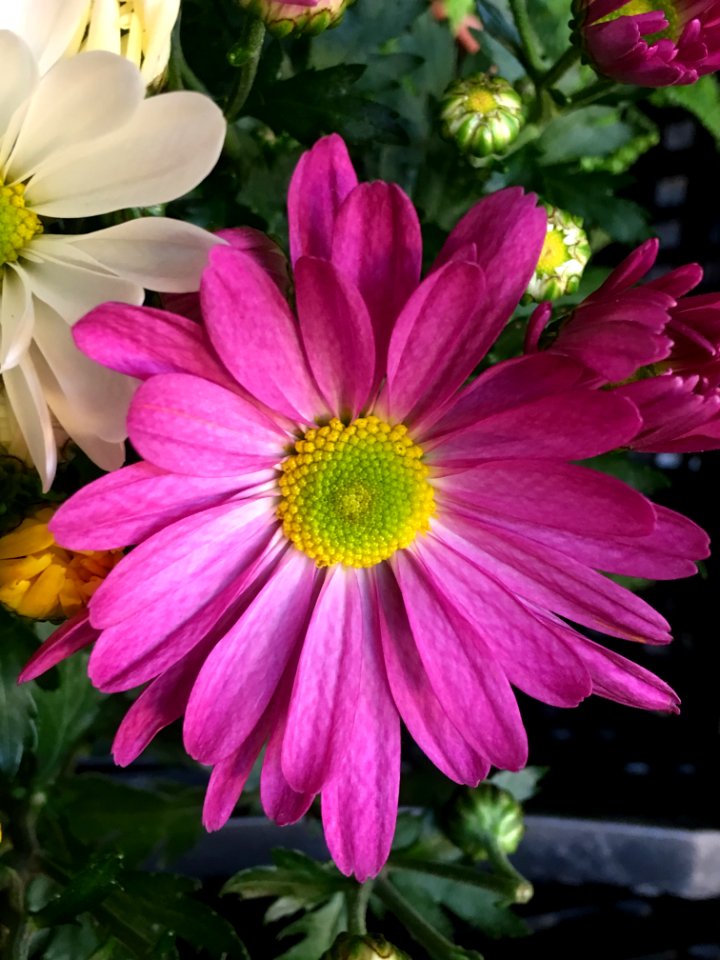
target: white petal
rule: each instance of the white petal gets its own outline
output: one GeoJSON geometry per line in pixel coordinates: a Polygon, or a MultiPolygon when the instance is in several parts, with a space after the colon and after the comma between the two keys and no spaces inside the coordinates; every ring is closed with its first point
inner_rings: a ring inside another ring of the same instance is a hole
{"type": "Polygon", "coordinates": [[[91,144],[64,152],[61,156],[47,162],[29,184],[26,193],[27,201],[38,214],[59,217],[74,217],[96,215],[127,207],[151,205],[170,201],[192,189],[207,175],[216,163],[223,145],[226,126],[221,111],[209,98],[193,92],[172,92],[143,101],[131,120],[121,128],[91,144]]]}
{"type": "Polygon", "coordinates": [[[32,459],[41,477],[44,492],[48,490],[54,477],[57,463],[57,450],[49,411],[30,355],[26,354],[18,365],[2,374],[2,378],[8,399],[26,443],[32,459]]]}
{"type": "MultiPolygon", "coordinates": [[[[4,135],[12,116],[20,105],[32,92],[38,79],[38,71],[35,59],[26,43],[17,35],[0,29],[0,64],[2,64],[2,84],[0,84],[0,135],[4,135]]],[[[0,13],[0,27],[2,24],[2,17],[0,13]]]]}
{"type": "Polygon", "coordinates": [[[44,383],[49,404],[68,433],[76,439],[79,435],[96,436],[113,444],[125,439],[127,411],[131,397],[137,387],[137,381],[101,366],[88,358],[76,347],[69,327],[60,316],[43,304],[36,304],[35,345],[43,357],[57,385],[57,389],[48,394],[48,382],[40,363],[37,370],[44,383]],[[55,396],[58,390],[62,395],[62,402],[55,396]]]}
{"type": "Polygon", "coordinates": [[[15,366],[29,347],[33,332],[33,311],[29,288],[20,270],[14,268],[13,264],[6,264],[0,271],[0,370],[15,366]]]}
{"type": "MultiPolygon", "coordinates": [[[[87,0],[0,0],[0,28],[10,30],[20,35],[28,44],[38,60],[41,73],[46,72],[65,52],[87,10],[87,0]]],[[[3,75],[5,76],[5,63],[3,61],[3,75]]]]}
{"type": "MultiPolygon", "coordinates": [[[[50,306],[69,323],[73,323],[90,310],[102,303],[112,300],[140,305],[144,298],[144,290],[138,285],[128,280],[107,274],[103,268],[86,267],[63,258],[66,238],[58,238],[58,243],[52,250],[57,253],[57,259],[44,259],[40,262],[24,261],[20,269],[24,274],[25,279],[35,297],[50,306]]],[[[41,249],[47,249],[49,236],[42,247],[31,242],[28,250],[37,252],[41,249]]]]}
{"type": "Polygon", "coordinates": [[[103,51],[78,55],[55,65],[40,81],[32,97],[19,134],[7,165],[8,175],[13,179],[26,180],[36,168],[44,169],[45,164],[59,161],[67,149],[85,149],[82,144],[93,143],[112,131],[122,127],[133,117],[144,97],[144,83],[138,70],[126,60],[103,51]]]}
{"type": "Polygon", "coordinates": [[[185,292],[198,290],[202,271],[207,263],[209,250],[223,241],[204,230],[191,224],[167,218],[145,217],[79,237],[68,237],[69,244],[92,257],[103,266],[117,274],[153,290],[167,292],[185,292]]]}

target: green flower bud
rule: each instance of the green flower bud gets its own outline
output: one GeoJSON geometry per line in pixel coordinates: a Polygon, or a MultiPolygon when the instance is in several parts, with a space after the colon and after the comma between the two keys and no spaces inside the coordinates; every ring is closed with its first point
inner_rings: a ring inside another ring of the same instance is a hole
{"type": "Polygon", "coordinates": [[[336,26],[341,20],[347,7],[354,0],[318,0],[315,6],[310,7],[294,3],[287,3],[280,0],[238,0],[239,5],[250,13],[263,20],[271,33],[280,37],[303,34],[316,35],[331,27],[336,26]]]}
{"type": "Polygon", "coordinates": [[[488,859],[489,847],[493,840],[504,853],[511,854],[517,849],[524,832],[522,808],[510,793],[490,783],[485,782],[475,789],[465,789],[458,793],[444,815],[444,829],[451,842],[474,860],[488,859]]]}
{"type": "Polygon", "coordinates": [[[548,216],[547,233],[537,268],[525,295],[524,302],[554,300],[577,291],[586,265],[591,255],[591,251],[587,236],[583,229],[583,222],[580,218],[552,206],[545,204],[548,216]]]}
{"type": "Polygon", "coordinates": [[[517,138],[524,123],[523,104],[520,96],[506,80],[480,74],[451,83],[443,96],[441,108],[442,131],[444,136],[455,141],[461,151],[475,157],[483,157],[504,152],[511,143],[517,138]]]}
{"type": "Polygon", "coordinates": [[[410,960],[407,954],[392,945],[381,936],[354,936],[343,932],[337,939],[331,948],[322,956],[320,960],[410,960]]]}

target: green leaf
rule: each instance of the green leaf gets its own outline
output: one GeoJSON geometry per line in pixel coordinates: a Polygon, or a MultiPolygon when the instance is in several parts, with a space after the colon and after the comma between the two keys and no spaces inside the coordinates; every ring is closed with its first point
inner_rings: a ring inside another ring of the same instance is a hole
{"type": "Polygon", "coordinates": [[[113,854],[95,856],[87,866],[75,875],[66,887],[35,915],[35,922],[42,926],[52,926],[73,920],[80,914],[89,910],[106,899],[117,882],[118,877],[123,869],[123,859],[121,855],[113,854]]]}
{"type": "Polygon", "coordinates": [[[59,684],[55,690],[34,689],[34,697],[37,708],[37,737],[35,781],[43,785],[53,780],[67,763],[78,742],[94,723],[102,697],[87,678],[87,656],[78,655],[57,666],[60,679],[59,684]]]}
{"type": "Polygon", "coordinates": [[[300,941],[280,956],[277,960],[317,960],[322,953],[330,948],[339,934],[347,929],[347,921],[345,897],[338,892],[325,904],[307,913],[296,921],[284,928],[278,935],[278,939],[285,939],[292,936],[301,936],[300,941]]]}
{"type": "Polygon", "coordinates": [[[97,932],[89,917],[83,917],[76,923],[57,926],[45,938],[42,947],[42,954],[35,954],[43,960],[126,960],[129,954],[118,952],[119,948],[116,941],[109,948],[117,952],[108,952],[108,944],[102,945],[97,932]]]}
{"type": "Polygon", "coordinates": [[[652,495],[671,486],[671,482],[666,474],[654,467],[642,457],[625,453],[610,453],[583,461],[583,465],[601,471],[617,478],[628,484],[643,494],[652,495]]]}
{"type": "Polygon", "coordinates": [[[530,1],[528,5],[528,14],[544,54],[549,61],[556,61],[567,49],[571,44],[570,27],[570,6],[567,0],[544,0],[540,3],[530,1]]]}
{"type": "Polygon", "coordinates": [[[276,850],[272,852],[276,866],[249,868],[234,875],[223,887],[222,894],[235,893],[246,899],[265,897],[290,897],[310,904],[320,902],[338,891],[352,888],[352,882],[338,872],[332,864],[321,864],[298,851],[276,850]]]}
{"type": "Polygon", "coordinates": [[[36,734],[35,714],[36,710],[29,684],[18,685],[17,679],[21,670],[37,643],[31,631],[17,618],[11,616],[0,609],[0,774],[11,780],[18,771],[25,749],[34,745],[36,734]]]}
{"type": "Polygon", "coordinates": [[[536,143],[542,154],[541,160],[543,164],[550,165],[570,162],[590,156],[607,156],[631,141],[635,135],[635,128],[621,119],[619,111],[614,107],[594,105],[570,112],[556,118],[549,123],[536,143]]]}
{"type": "Polygon", "coordinates": [[[720,86],[714,75],[707,75],[694,84],[664,87],[653,92],[650,98],[651,103],[656,106],[665,107],[682,107],[693,115],[708,131],[720,146],[720,86]]]}
{"type": "Polygon", "coordinates": [[[426,0],[363,0],[348,12],[339,27],[326,32],[312,42],[311,63],[314,67],[321,68],[349,62],[364,62],[368,55],[404,33],[427,8],[426,0]]]}
{"type": "Polygon", "coordinates": [[[584,219],[586,228],[598,227],[620,243],[631,244],[637,243],[649,237],[648,214],[637,203],[616,196],[617,190],[626,184],[624,180],[606,173],[596,172],[591,173],[579,172],[571,166],[558,165],[544,168],[542,172],[543,190],[543,199],[584,219]]]}
{"type": "Polygon", "coordinates": [[[501,771],[496,773],[489,779],[492,783],[511,794],[519,803],[523,803],[538,793],[538,785],[547,772],[547,767],[529,766],[517,772],[501,771]]]}

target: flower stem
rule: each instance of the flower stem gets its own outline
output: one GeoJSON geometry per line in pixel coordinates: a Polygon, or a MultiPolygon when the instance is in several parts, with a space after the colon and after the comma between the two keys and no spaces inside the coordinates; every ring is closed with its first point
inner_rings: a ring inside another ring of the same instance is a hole
{"type": "Polygon", "coordinates": [[[361,936],[367,933],[367,926],[366,917],[368,904],[374,881],[368,881],[363,884],[355,884],[352,889],[347,891],[346,896],[348,919],[348,932],[353,935],[361,936]]]}
{"type": "Polygon", "coordinates": [[[380,876],[375,880],[374,890],[387,906],[398,918],[410,934],[421,946],[425,948],[433,960],[454,960],[460,952],[456,946],[436,930],[414,907],[387,878],[380,876]]]}
{"type": "Polygon", "coordinates": [[[533,891],[531,884],[513,870],[509,864],[512,874],[505,868],[497,874],[482,872],[460,864],[428,861],[407,857],[395,857],[391,862],[391,868],[418,872],[443,878],[455,882],[478,887],[496,893],[504,899],[514,903],[526,903],[531,899],[533,891]]]}
{"type": "Polygon", "coordinates": [[[264,22],[259,18],[248,16],[240,37],[228,55],[229,60],[236,69],[236,79],[224,112],[227,120],[230,124],[237,118],[245,103],[252,88],[256,76],[266,30],[264,22]]]}
{"type": "Polygon", "coordinates": [[[586,105],[591,103],[605,95],[620,89],[621,85],[605,79],[600,79],[583,90],[571,97],[568,105],[572,108],[586,105]]]}
{"type": "Polygon", "coordinates": [[[543,88],[550,88],[570,69],[579,61],[581,54],[579,49],[574,46],[570,46],[562,55],[548,70],[539,80],[539,85],[543,88]]]}
{"type": "Polygon", "coordinates": [[[543,70],[542,61],[537,51],[538,46],[529,17],[526,0],[509,0],[509,5],[520,37],[525,59],[525,66],[532,80],[537,81],[543,70]]]}

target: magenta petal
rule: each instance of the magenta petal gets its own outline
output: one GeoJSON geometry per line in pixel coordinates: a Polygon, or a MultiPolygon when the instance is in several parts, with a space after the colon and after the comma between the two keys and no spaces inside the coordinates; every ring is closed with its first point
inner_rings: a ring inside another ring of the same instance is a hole
{"type": "Polygon", "coordinates": [[[281,757],[285,726],[285,720],[278,720],[267,745],[264,757],[260,785],[261,802],[267,815],[281,826],[294,823],[306,813],[315,798],[315,793],[298,793],[291,788],[282,771],[281,757]]]}
{"type": "Polygon", "coordinates": [[[234,383],[211,350],[205,331],[200,325],[182,316],[153,308],[107,303],[92,310],[73,326],[73,336],[79,349],[102,365],[142,380],[157,374],[176,372],[190,373],[218,383],[230,386],[234,383]]]}
{"type": "Polygon", "coordinates": [[[87,613],[82,612],[58,628],[34,653],[19,675],[18,682],[23,683],[33,680],[63,660],[97,640],[99,633],[90,625],[87,613]]]}
{"type": "Polygon", "coordinates": [[[529,695],[552,705],[564,707],[575,706],[591,693],[590,677],[582,662],[559,632],[553,630],[550,625],[536,618],[496,580],[482,573],[481,569],[437,539],[422,542],[419,554],[438,591],[471,625],[481,644],[480,656],[483,660],[483,648],[499,662],[511,683],[529,695]]]}
{"type": "Polygon", "coordinates": [[[303,255],[330,259],[334,228],[339,209],[346,196],[357,186],[358,181],[344,142],[336,133],[320,140],[301,157],[291,180],[288,195],[288,210],[291,252],[293,263],[303,255]]]}
{"type": "Polygon", "coordinates": [[[678,713],[679,699],[669,686],[649,671],[616,653],[584,638],[577,652],[583,659],[592,676],[594,694],[630,706],[678,713]]]}
{"type": "Polygon", "coordinates": [[[588,299],[592,301],[599,299],[605,299],[611,294],[615,294],[632,286],[640,280],[651,268],[655,262],[659,249],[659,239],[651,238],[632,251],[588,299]]]}
{"type": "Polygon", "coordinates": [[[295,269],[296,299],[301,332],[310,367],[320,390],[333,414],[354,419],[366,405],[373,385],[375,365],[375,346],[371,320],[364,301],[357,289],[331,263],[315,258],[303,257],[298,260],[295,269]]]}
{"type": "Polygon", "coordinates": [[[336,224],[332,252],[332,262],[358,289],[364,298],[373,322],[377,352],[376,377],[382,377],[388,343],[395,320],[419,281],[422,255],[422,240],[416,210],[406,195],[397,185],[378,182],[360,184],[348,197],[339,212],[336,224]]]}
{"type": "Polygon", "coordinates": [[[340,871],[348,875],[354,874],[360,883],[379,873],[389,856],[396,825],[400,775],[400,726],[398,714],[388,688],[378,634],[376,629],[364,633],[362,657],[356,668],[363,678],[356,701],[354,723],[345,745],[345,751],[333,780],[326,784],[322,793],[322,817],[326,840],[332,856],[340,871]]]}
{"type": "Polygon", "coordinates": [[[393,331],[388,350],[387,382],[379,402],[380,406],[387,409],[393,419],[406,422],[420,419],[429,411],[438,411],[459,388],[477,364],[492,341],[487,339],[482,322],[485,282],[481,270],[471,263],[452,262],[428,277],[412,296],[403,310],[393,331]]]}
{"type": "Polygon", "coordinates": [[[416,645],[431,684],[449,718],[473,747],[497,767],[519,770],[527,762],[527,740],[516,701],[504,672],[492,656],[479,653],[468,622],[455,613],[436,590],[424,569],[408,551],[400,551],[394,555],[393,564],[416,645]]]}
{"type": "Polygon", "coordinates": [[[423,444],[425,451],[432,452],[431,459],[445,467],[472,467],[480,460],[520,458],[579,460],[598,455],[629,443],[639,432],[642,422],[634,405],[611,393],[582,389],[554,395],[504,411],[451,434],[423,444]]]}
{"type": "Polygon", "coordinates": [[[137,543],[187,515],[217,504],[236,494],[246,484],[235,478],[178,477],[145,462],[130,465],[106,475],[82,488],[60,507],[53,516],[50,529],[59,544],[73,550],[103,550],[119,548],[137,543]]]}
{"type": "Polygon", "coordinates": [[[238,749],[230,756],[216,764],[210,777],[203,807],[203,825],[210,832],[220,829],[231,816],[259,754],[268,732],[269,722],[264,716],[238,749]]]}
{"type": "Polygon", "coordinates": [[[487,286],[484,320],[488,338],[493,342],[519,302],[527,287],[538,263],[546,235],[547,217],[545,210],[536,206],[537,197],[533,194],[524,194],[521,188],[513,187],[496,192],[478,202],[460,221],[451,233],[442,249],[433,270],[448,262],[459,248],[474,242],[477,252],[477,264],[484,270],[487,286]]]}
{"type": "Polygon", "coordinates": [[[282,751],[283,774],[294,790],[303,793],[318,793],[327,779],[338,769],[338,760],[344,752],[353,722],[360,683],[360,670],[356,667],[361,662],[365,624],[357,570],[336,565],[328,571],[306,631],[289,707],[286,731],[282,751]]]}
{"type": "Polygon", "coordinates": [[[489,762],[475,751],[466,741],[457,727],[451,722],[431,686],[416,647],[397,585],[386,565],[379,565],[375,572],[378,589],[377,595],[380,612],[380,625],[385,665],[392,695],[401,717],[412,737],[429,758],[444,774],[457,783],[475,786],[489,773],[489,762]]]}
{"type": "MultiPolygon", "coordinates": [[[[283,457],[288,436],[251,401],[220,386],[190,375],[177,373],[153,377],[139,388],[133,399],[128,416],[128,430],[132,443],[140,454],[156,466],[184,476],[229,477],[270,469],[283,457]]],[[[178,477],[178,486],[184,482],[178,477]]]]}
{"type": "Polygon", "coordinates": [[[203,274],[201,285],[201,300],[209,337],[225,365],[242,386],[263,403],[293,420],[311,421],[323,406],[305,362],[296,324],[287,303],[269,276],[249,256],[219,245],[211,251],[210,262],[203,274]]]}
{"type": "Polygon", "coordinates": [[[592,536],[641,536],[651,532],[655,525],[655,514],[652,504],[643,496],[616,479],[587,468],[569,464],[517,459],[504,461],[487,462],[468,470],[434,480],[434,486],[450,498],[467,504],[483,516],[509,517],[592,536]]]}
{"type": "Polygon", "coordinates": [[[205,662],[193,689],[185,716],[184,735],[186,749],[194,758],[206,763],[216,763],[237,750],[258,722],[273,695],[304,628],[312,604],[317,569],[308,557],[291,548],[285,554],[260,592],[240,618],[219,642],[205,662]]]}

